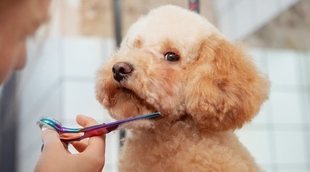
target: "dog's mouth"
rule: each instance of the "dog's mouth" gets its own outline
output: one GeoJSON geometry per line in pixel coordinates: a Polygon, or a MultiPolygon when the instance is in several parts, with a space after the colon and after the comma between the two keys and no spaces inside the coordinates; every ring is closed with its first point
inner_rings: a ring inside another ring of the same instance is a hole
{"type": "Polygon", "coordinates": [[[122,119],[139,115],[157,112],[159,112],[159,110],[157,109],[151,104],[144,99],[143,99],[141,95],[133,90],[122,85],[118,85],[117,90],[117,91],[114,96],[114,101],[113,105],[110,109],[112,116],[117,119],[122,119]]]}
{"type": "Polygon", "coordinates": [[[120,88],[123,93],[124,91],[124,93],[129,95],[133,98],[138,100],[139,104],[140,102],[142,106],[143,104],[146,108],[151,110],[151,112],[157,112],[155,108],[150,104],[142,98],[135,92],[130,89],[129,89],[125,87],[122,87],[120,88]]]}
{"type": "MultiPolygon", "coordinates": [[[[114,103],[109,109],[110,112],[112,117],[118,120],[126,119],[128,118],[146,114],[148,114],[156,112],[160,112],[159,110],[155,108],[152,104],[149,103],[144,99],[141,97],[143,96],[129,88],[122,86],[118,85],[117,91],[114,96],[114,103]]],[[[155,117],[157,118],[149,119],[145,119],[132,122],[129,123],[121,126],[124,128],[131,129],[147,129],[154,128],[155,124],[154,122],[161,118],[162,117],[155,117]]]]}
{"type": "Polygon", "coordinates": [[[127,88],[123,87],[121,88],[123,92],[127,92],[126,93],[131,95],[133,98],[137,99],[139,103],[142,103],[140,104],[144,106],[149,110],[151,111],[148,113],[159,112],[159,110],[158,110],[152,105],[139,96],[140,95],[135,92],[127,88]]]}

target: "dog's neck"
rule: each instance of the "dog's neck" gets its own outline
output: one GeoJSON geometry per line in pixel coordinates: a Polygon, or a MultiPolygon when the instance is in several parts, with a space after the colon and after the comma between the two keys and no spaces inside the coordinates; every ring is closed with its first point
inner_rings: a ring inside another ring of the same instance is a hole
{"type": "Polygon", "coordinates": [[[180,123],[184,123],[189,125],[193,125],[193,120],[191,116],[187,114],[183,114],[181,115],[177,118],[172,118],[174,119],[163,117],[162,119],[158,120],[158,121],[155,126],[157,126],[154,128],[161,129],[169,129],[174,126],[179,124],[180,123]]]}
{"type": "MultiPolygon", "coordinates": [[[[182,135],[187,135],[189,140],[191,136],[199,136],[203,137],[205,136],[212,137],[216,135],[223,135],[221,134],[226,133],[228,132],[226,131],[211,131],[207,129],[203,129],[199,127],[193,119],[191,115],[187,114],[183,114],[178,117],[179,118],[173,119],[169,118],[165,117],[165,116],[160,119],[155,119],[157,120],[153,123],[153,127],[149,128],[143,128],[131,130],[132,134],[142,139],[155,140],[157,139],[158,141],[162,139],[167,140],[173,139],[174,137],[182,135]]],[[[196,138],[197,140],[197,137],[193,137],[193,139],[196,138]]],[[[231,133],[231,131],[227,131],[230,133],[231,133]]]]}
{"type": "Polygon", "coordinates": [[[182,114],[184,115],[180,115],[177,119],[171,119],[163,117],[162,119],[158,119],[154,124],[154,126],[150,129],[145,130],[145,129],[133,131],[133,133],[140,134],[145,135],[143,134],[158,135],[166,135],[163,137],[167,137],[167,135],[176,135],[176,134],[184,132],[189,133],[201,133],[201,132],[205,133],[205,131],[201,131],[196,125],[191,116],[187,114],[182,114]]]}
{"type": "Polygon", "coordinates": [[[202,138],[207,139],[212,139],[222,138],[222,136],[233,132],[229,131],[221,131],[217,132],[205,130],[201,130],[195,123],[190,115],[185,114],[174,120],[168,120],[164,118],[157,121],[155,125],[152,129],[132,130],[132,136],[136,139],[140,140],[141,142],[145,142],[146,139],[148,143],[167,143],[174,142],[180,139],[184,141],[189,140],[194,143],[199,142],[202,138]]]}

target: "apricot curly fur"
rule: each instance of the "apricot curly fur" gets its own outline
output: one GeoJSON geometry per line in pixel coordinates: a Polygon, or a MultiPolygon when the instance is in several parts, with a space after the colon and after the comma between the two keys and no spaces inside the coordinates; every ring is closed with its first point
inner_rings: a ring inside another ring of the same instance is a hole
{"type": "Polygon", "coordinates": [[[121,119],[140,114],[160,111],[163,117],[159,119],[137,122],[124,126],[131,130],[126,138],[119,164],[119,170],[123,172],[156,172],[160,171],[179,172],[197,171],[212,172],[254,172],[260,170],[252,157],[234,134],[234,130],[251,120],[258,112],[263,102],[267,99],[269,90],[269,83],[259,72],[250,59],[241,48],[229,42],[215,27],[202,17],[179,7],[168,5],[153,10],[147,15],[139,19],[129,30],[122,43],[120,48],[113,56],[112,60],[104,65],[98,72],[98,80],[96,89],[98,101],[103,104],[114,118],[121,119]],[[134,69],[130,75],[120,82],[113,80],[112,66],[118,62],[130,63],[134,69]],[[166,52],[174,52],[180,56],[179,61],[167,61],[164,57],[166,52]]]}

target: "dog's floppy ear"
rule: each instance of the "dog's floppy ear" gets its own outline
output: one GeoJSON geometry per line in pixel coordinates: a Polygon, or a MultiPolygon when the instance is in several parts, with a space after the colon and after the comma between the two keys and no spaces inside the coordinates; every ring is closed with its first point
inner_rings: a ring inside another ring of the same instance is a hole
{"type": "Polygon", "coordinates": [[[187,77],[187,82],[185,88],[185,100],[186,112],[191,115],[195,122],[200,128],[215,131],[220,131],[239,128],[246,122],[252,119],[258,111],[261,105],[267,98],[269,90],[269,83],[258,71],[250,59],[245,55],[241,49],[222,39],[212,37],[203,41],[203,42],[200,46],[198,56],[196,61],[192,63],[189,69],[187,77]]]}

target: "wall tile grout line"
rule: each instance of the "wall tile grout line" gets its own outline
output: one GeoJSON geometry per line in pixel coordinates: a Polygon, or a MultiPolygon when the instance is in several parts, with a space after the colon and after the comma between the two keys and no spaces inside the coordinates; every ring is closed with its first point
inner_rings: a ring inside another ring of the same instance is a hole
{"type": "MultiPolygon", "coordinates": [[[[304,108],[303,109],[303,116],[305,120],[308,120],[303,126],[304,130],[304,135],[305,145],[310,145],[310,131],[309,127],[310,121],[309,121],[310,110],[309,106],[310,100],[310,89],[307,89],[306,96],[303,98],[306,98],[302,101],[303,103],[304,108]]],[[[303,61],[307,59],[306,53],[299,53],[299,69],[301,70],[300,73],[305,75],[299,75],[299,79],[303,81],[305,85],[307,85],[309,78],[307,77],[303,77],[310,73],[306,65],[307,61],[303,61]]],[[[306,151],[305,151],[307,162],[307,168],[310,169],[310,150],[309,146],[305,146],[306,151]]]]}
{"type": "MultiPolygon", "coordinates": [[[[268,130],[271,132],[268,132],[269,142],[270,146],[269,144],[271,159],[272,159],[274,163],[274,164],[270,167],[274,169],[274,172],[277,172],[278,170],[277,158],[276,153],[275,133],[274,126],[273,115],[273,111],[272,106],[269,106],[268,110],[270,115],[269,114],[270,127],[269,125],[268,130]]],[[[265,66],[266,73],[269,74],[269,66],[268,59],[270,58],[268,53],[269,52],[265,50],[267,49],[263,49],[264,55],[263,61],[263,65],[265,66]]]]}

